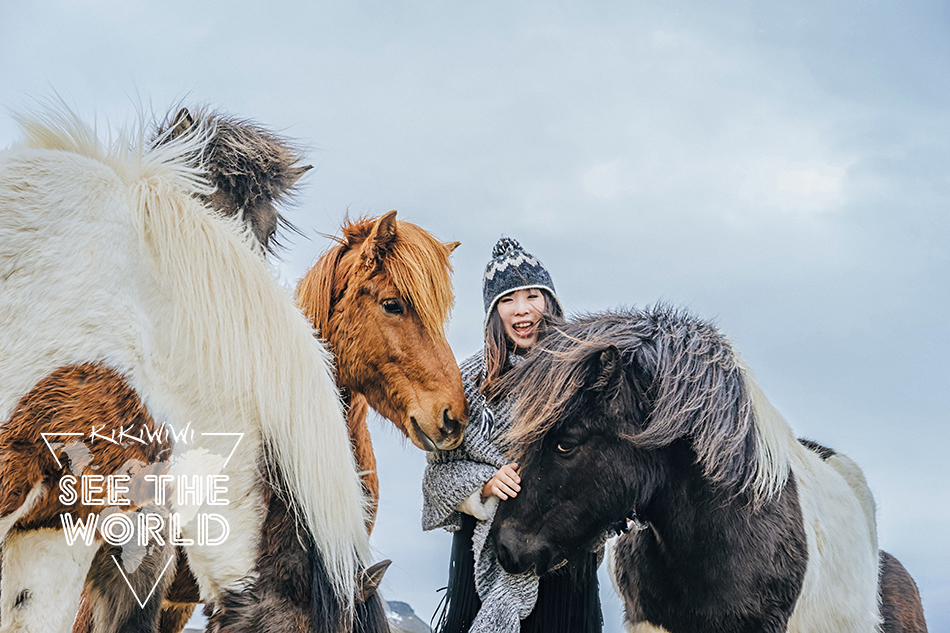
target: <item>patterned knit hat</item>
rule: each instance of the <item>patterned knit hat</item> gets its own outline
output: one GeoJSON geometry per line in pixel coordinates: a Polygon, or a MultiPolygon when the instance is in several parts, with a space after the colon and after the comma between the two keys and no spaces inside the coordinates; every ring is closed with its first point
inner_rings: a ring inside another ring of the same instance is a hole
{"type": "Polygon", "coordinates": [[[556,295],[551,277],[540,261],[525,251],[515,239],[503,237],[494,245],[491,259],[486,268],[483,279],[483,297],[487,320],[499,298],[506,294],[520,289],[541,288],[549,292],[560,310],[560,303],[556,295]]]}

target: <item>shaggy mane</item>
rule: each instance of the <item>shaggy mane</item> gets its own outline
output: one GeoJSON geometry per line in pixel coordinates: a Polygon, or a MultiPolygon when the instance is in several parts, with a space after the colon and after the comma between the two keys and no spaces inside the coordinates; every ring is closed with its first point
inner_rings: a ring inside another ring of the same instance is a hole
{"type": "Polygon", "coordinates": [[[153,125],[147,122],[141,112],[136,124],[117,130],[107,129],[105,138],[100,137],[98,125],[85,122],[63,102],[51,100],[33,113],[15,112],[11,115],[18,125],[23,136],[15,148],[52,150],[70,153],[89,158],[110,168],[127,184],[155,177],[176,181],[178,186],[193,195],[204,196],[213,192],[214,187],[207,177],[207,169],[202,161],[203,149],[215,133],[214,120],[202,117],[189,132],[174,139],[155,134],[153,125]]]}
{"type": "Polygon", "coordinates": [[[628,438],[642,448],[659,449],[683,438],[690,442],[706,478],[738,493],[750,490],[756,503],[765,501],[783,488],[789,472],[788,441],[795,441],[786,423],[773,409],[732,350],[731,344],[713,325],[662,304],[649,309],[611,312],[577,318],[546,336],[527,361],[506,376],[504,387],[519,393],[515,405],[515,423],[507,437],[517,455],[552,431],[563,418],[563,413],[582,397],[592,381],[591,368],[604,350],[612,346],[620,351],[624,368],[624,388],[638,389],[637,399],[648,399],[648,416],[641,431],[628,438]]]}
{"type": "MultiPolygon", "coordinates": [[[[190,110],[196,123],[213,131],[202,147],[201,162],[208,173],[221,174],[217,186],[233,194],[236,198],[252,203],[265,199],[279,201],[287,196],[298,175],[295,165],[303,159],[302,151],[288,139],[270,132],[252,121],[238,118],[204,107],[190,110]]],[[[155,145],[160,144],[173,135],[174,115],[170,112],[158,127],[155,136],[155,145]]]]}
{"type": "MultiPolygon", "coordinates": [[[[451,276],[450,249],[424,230],[412,223],[396,220],[396,239],[383,261],[384,270],[405,300],[415,308],[424,326],[433,336],[444,337],[444,327],[454,302],[451,276]]],[[[362,218],[352,222],[346,221],[342,228],[343,236],[337,243],[320,256],[318,263],[300,281],[297,291],[298,303],[320,333],[327,331],[332,304],[339,300],[348,284],[360,284],[360,274],[368,277],[376,271],[370,269],[337,271],[346,254],[359,248],[368,238],[376,221],[376,218],[362,218]]]]}
{"type": "Polygon", "coordinates": [[[140,243],[125,248],[141,258],[136,299],[150,318],[149,347],[129,370],[137,379],[173,396],[160,405],[163,415],[172,410],[186,412],[202,430],[223,431],[247,430],[248,440],[261,443],[280,464],[292,510],[310,532],[324,559],[336,591],[352,606],[357,572],[369,555],[363,498],[327,350],[313,337],[311,329],[269,270],[249,227],[238,218],[226,218],[202,204],[198,198],[213,191],[205,179],[205,146],[222,123],[199,118],[186,134],[155,144],[144,123],[101,142],[95,127],[88,125],[64,106],[38,115],[16,116],[25,136],[20,150],[49,149],[72,153],[100,164],[82,165],[86,174],[112,168],[120,182],[104,180],[103,186],[127,186],[131,222],[140,243]]]}

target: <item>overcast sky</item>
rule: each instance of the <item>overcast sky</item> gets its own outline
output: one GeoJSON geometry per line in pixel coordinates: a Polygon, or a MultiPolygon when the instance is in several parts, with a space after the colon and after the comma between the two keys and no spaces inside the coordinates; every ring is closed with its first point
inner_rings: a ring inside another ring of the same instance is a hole
{"type": "MultiPolygon", "coordinates": [[[[563,305],[576,312],[668,301],[715,320],[732,339],[795,431],[846,452],[863,467],[877,499],[881,547],[898,556],[919,583],[931,631],[950,630],[950,486],[946,477],[950,399],[950,5],[941,1],[754,2],[522,2],[410,3],[393,0],[341,2],[144,2],[137,0],[37,1],[0,3],[0,108],[29,108],[30,99],[55,92],[85,117],[126,124],[141,105],[162,114],[177,102],[210,104],[300,139],[314,165],[290,218],[305,232],[283,254],[282,277],[293,282],[312,263],[346,215],[379,214],[391,209],[445,239],[463,242],[453,257],[457,297],[449,338],[459,360],[478,350],[482,338],[481,276],[494,241],[503,234],[515,237],[549,267],[563,305]]],[[[373,540],[379,557],[395,560],[384,587],[387,598],[407,601],[428,621],[446,578],[450,538],[420,529],[422,454],[379,421],[374,425],[383,495],[373,540]]],[[[605,589],[606,632],[620,633],[619,602],[605,589]]],[[[0,115],[0,146],[18,135],[6,111],[0,115]]]]}

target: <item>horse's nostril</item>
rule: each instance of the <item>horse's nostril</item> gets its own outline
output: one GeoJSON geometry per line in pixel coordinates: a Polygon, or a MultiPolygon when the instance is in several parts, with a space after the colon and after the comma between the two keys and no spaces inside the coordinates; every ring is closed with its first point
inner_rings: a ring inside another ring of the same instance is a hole
{"type": "Polygon", "coordinates": [[[456,435],[460,428],[460,424],[458,420],[450,416],[448,408],[443,410],[443,422],[442,420],[443,433],[447,436],[451,436],[456,435]]]}
{"type": "Polygon", "coordinates": [[[503,542],[496,542],[496,557],[501,565],[506,571],[515,569],[516,565],[513,557],[508,547],[503,542]]]}

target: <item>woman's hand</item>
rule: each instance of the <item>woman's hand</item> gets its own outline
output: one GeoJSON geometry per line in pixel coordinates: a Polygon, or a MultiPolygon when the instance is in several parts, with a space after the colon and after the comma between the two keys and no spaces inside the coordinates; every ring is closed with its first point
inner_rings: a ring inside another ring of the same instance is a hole
{"type": "Polygon", "coordinates": [[[516,497],[520,489],[520,477],[517,472],[518,464],[513,462],[513,463],[502,466],[490,480],[483,486],[482,493],[482,497],[496,496],[502,500],[506,500],[510,497],[516,497]]]}

